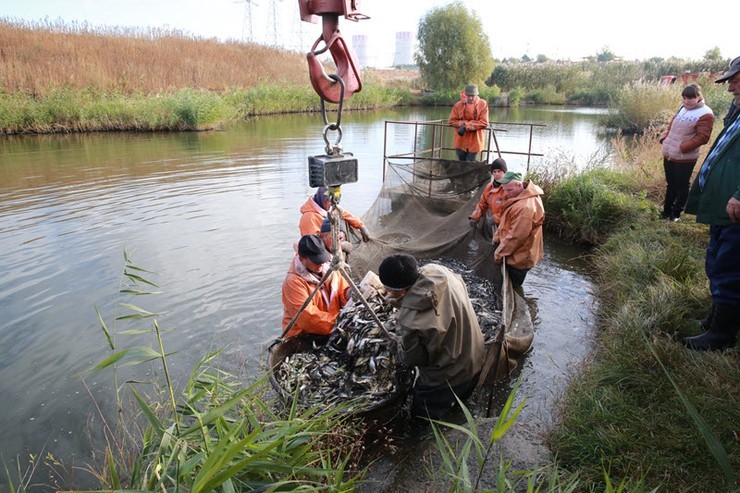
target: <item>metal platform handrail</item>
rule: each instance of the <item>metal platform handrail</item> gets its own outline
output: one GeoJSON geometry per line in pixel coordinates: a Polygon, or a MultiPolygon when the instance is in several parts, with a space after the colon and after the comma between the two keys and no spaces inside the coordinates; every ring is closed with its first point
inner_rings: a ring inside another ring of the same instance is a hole
{"type": "MultiPolygon", "coordinates": [[[[452,128],[446,120],[440,120],[412,121],[385,120],[384,128],[383,159],[383,181],[385,181],[387,164],[390,159],[440,158],[442,151],[453,151],[454,148],[442,145],[442,139],[444,134],[451,132],[452,128]],[[413,150],[408,152],[388,155],[387,151],[388,125],[414,125],[413,150]],[[418,149],[417,144],[420,127],[432,127],[432,147],[427,149],[418,149]]],[[[531,152],[535,127],[546,127],[545,123],[505,122],[492,121],[486,129],[486,142],[485,147],[482,151],[482,161],[489,163],[491,154],[495,153],[498,158],[505,154],[512,155],[527,155],[527,173],[529,173],[529,168],[532,156],[540,157],[544,154],[531,152]],[[513,126],[529,126],[529,138],[527,152],[501,150],[496,133],[504,133],[508,131],[504,128],[495,128],[502,125],[513,126]],[[495,149],[491,149],[492,143],[495,149]]],[[[452,138],[446,140],[452,141],[452,138]]]]}

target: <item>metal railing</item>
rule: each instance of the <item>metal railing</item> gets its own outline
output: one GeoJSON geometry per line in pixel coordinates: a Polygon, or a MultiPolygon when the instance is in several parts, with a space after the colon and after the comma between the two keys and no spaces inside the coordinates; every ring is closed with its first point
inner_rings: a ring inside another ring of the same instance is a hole
{"type": "MultiPolygon", "coordinates": [[[[444,146],[442,141],[449,142],[453,141],[451,133],[455,129],[448,124],[446,120],[410,121],[402,121],[386,120],[384,128],[383,159],[383,181],[385,181],[387,163],[391,159],[441,158],[444,151],[455,151],[453,147],[444,146]],[[388,155],[388,135],[389,125],[409,125],[414,127],[413,146],[412,151],[388,155]],[[423,129],[431,127],[431,147],[423,149],[418,149],[418,140],[420,128],[423,129]]],[[[488,127],[483,131],[487,134],[485,147],[481,152],[481,161],[491,162],[490,156],[494,154],[498,157],[505,155],[518,155],[527,156],[526,170],[528,174],[532,156],[540,157],[544,154],[532,152],[532,147],[535,128],[546,127],[546,124],[510,122],[490,122],[488,127]],[[501,148],[497,133],[507,133],[507,128],[496,128],[502,126],[529,126],[529,134],[527,152],[505,150],[501,148]]]]}

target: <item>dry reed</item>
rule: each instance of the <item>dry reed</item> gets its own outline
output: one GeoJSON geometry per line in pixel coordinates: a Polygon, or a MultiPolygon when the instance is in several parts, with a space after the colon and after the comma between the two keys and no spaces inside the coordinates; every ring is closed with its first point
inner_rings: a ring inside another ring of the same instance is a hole
{"type": "Polygon", "coordinates": [[[187,88],[221,91],[229,89],[249,89],[268,81],[272,84],[305,84],[307,79],[306,62],[301,54],[248,43],[200,38],[177,31],[109,27],[99,28],[77,23],[67,24],[49,21],[32,23],[0,18],[0,91],[41,96],[60,88],[111,91],[126,94],[140,93],[151,94],[176,91],[187,88]]]}

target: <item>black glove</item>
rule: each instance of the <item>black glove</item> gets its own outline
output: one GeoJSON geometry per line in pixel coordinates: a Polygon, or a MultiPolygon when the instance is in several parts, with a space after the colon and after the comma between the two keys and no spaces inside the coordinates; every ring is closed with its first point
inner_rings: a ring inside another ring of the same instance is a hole
{"type": "Polygon", "coordinates": [[[364,226],[360,229],[360,233],[364,242],[366,242],[370,241],[370,237],[369,232],[365,226],[364,226]]]}
{"type": "Polygon", "coordinates": [[[477,226],[478,222],[478,220],[474,219],[469,219],[469,222],[472,228],[475,228],[477,226]]]}
{"type": "Polygon", "coordinates": [[[462,127],[459,127],[457,132],[460,136],[464,135],[464,134],[466,130],[465,126],[460,126],[462,127]]]}

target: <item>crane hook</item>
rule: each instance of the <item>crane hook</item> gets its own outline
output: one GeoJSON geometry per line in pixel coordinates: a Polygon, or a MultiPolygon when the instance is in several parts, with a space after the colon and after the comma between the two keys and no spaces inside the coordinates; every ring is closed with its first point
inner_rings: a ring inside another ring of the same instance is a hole
{"type": "Polygon", "coordinates": [[[300,15],[302,20],[315,23],[318,19],[317,15],[322,16],[322,35],[317,39],[307,57],[309,69],[309,77],[313,87],[322,100],[336,103],[349,98],[356,92],[360,92],[362,88],[360,72],[356,57],[351,47],[347,45],[338,28],[338,17],[341,13],[349,20],[357,21],[370,18],[356,11],[357,0],[299,0],[300,15]],[[342,79],[344,86],[343,90],[335,77],[327,75],[322,64],[317,57],[328,50],[330,52],[337,70],[336,76],[342,79]],[[317,49],[323,40],[325,47],[317,49]]]}

